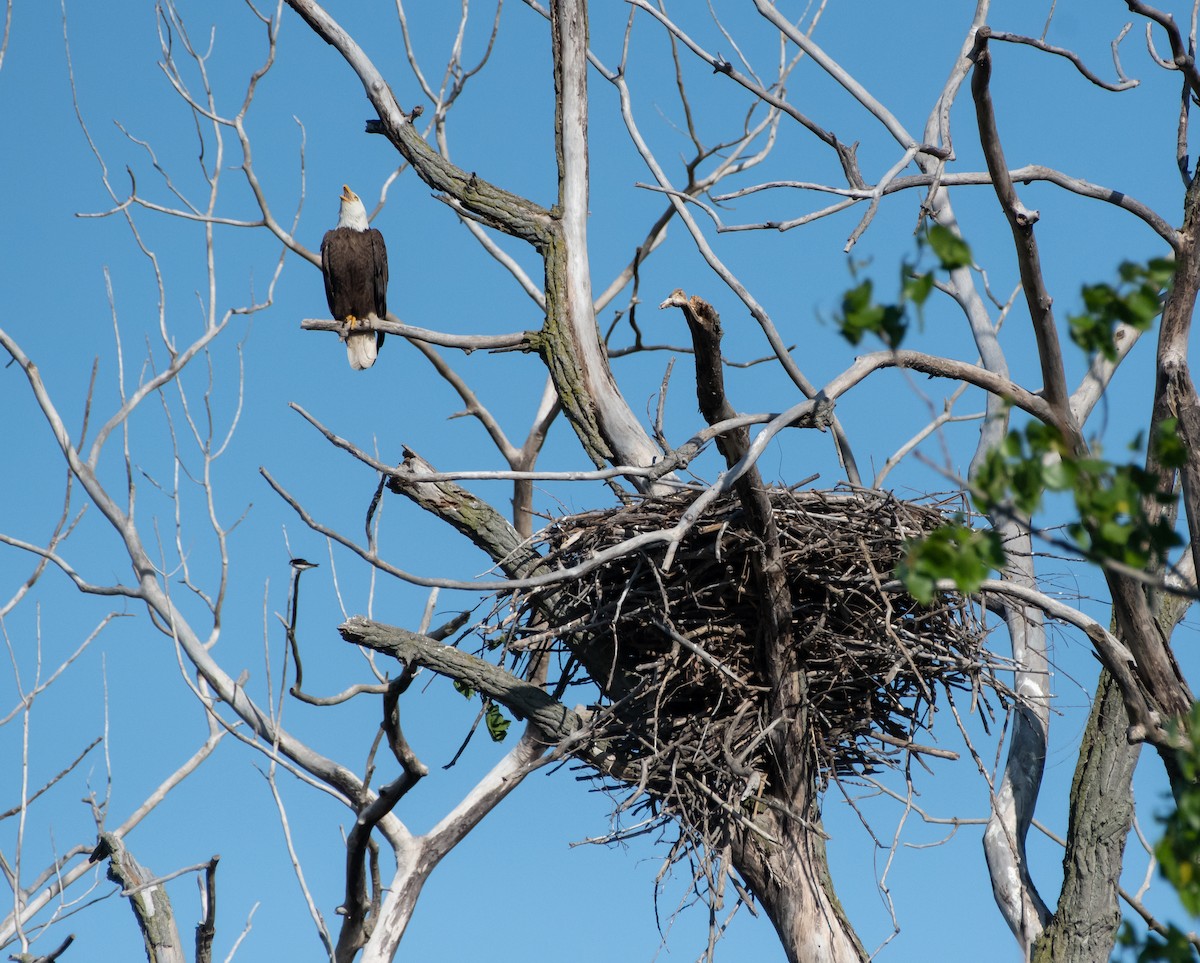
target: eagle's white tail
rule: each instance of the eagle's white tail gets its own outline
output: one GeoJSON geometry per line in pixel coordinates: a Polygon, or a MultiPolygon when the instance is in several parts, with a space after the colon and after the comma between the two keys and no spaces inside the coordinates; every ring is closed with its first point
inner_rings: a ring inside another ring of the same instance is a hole
{"type": "Polygon", "coordinates": [[[376,333],[372,331],[361,333],[354,333],[347,336],[346,345],[349,364],[355,370],[362,370],[370,367],[375,363],[378,351],[376,333]]]}

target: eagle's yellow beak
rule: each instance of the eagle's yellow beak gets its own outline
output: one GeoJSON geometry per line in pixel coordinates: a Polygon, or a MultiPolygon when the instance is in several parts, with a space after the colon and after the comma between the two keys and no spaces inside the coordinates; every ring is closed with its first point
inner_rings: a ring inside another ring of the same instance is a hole
{"type": "Polygon", "coordinates": [[[358,200],[358,196],[346,185],[344,183],[340,200],[347,202],[358,200]]]}

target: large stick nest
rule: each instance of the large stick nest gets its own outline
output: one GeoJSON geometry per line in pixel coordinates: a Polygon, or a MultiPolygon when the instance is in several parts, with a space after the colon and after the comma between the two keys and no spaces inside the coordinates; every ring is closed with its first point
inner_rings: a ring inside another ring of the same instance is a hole
{"type": "MultiPolygon", "coordinates": [[[[753,573],[762,542],[747,528],[739,500],[730,496],[718,500],[682,539],[670,568],[664,571],[665,544],[623,555],[575,580],[555,585],[523,600],[530,630],[554,633],[606,696],[605,722],[590,750],[618,763],[615,768],[658,797],[678,795],[682,772],[700,795],[726,809],[756,790],[770,770],[770,729],[791,721],[770,719],[767,682],[755,646],[759,607],[753,573]]],[[[824,777],[898,764],[912,750],[919,731],[929,727],[939,694],[963,689],[973,703],[984,687],[1000,691],[991,673],[996,661],[983,647],[984,631],[977,609],[960,595],[946,593],[923,606],[895,586],[893,573],[909,542],[943,523],[950,503],[902,501],[876,490],[794,491],[774,488],[770,494],[791,592],[795,666],[807,679],[806,734],[817,772],[824,777]]],[[[558,519],[541,534],[551,561],[573,567],[638,534],[672,528],[697,495],[693,491],[558,519]]]]}

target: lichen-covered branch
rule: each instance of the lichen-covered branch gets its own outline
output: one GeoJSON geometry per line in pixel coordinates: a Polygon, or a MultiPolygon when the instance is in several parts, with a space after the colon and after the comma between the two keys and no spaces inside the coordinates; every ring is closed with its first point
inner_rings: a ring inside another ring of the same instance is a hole
{"type": "Polygon", "coordinates": [[[155,882],[155,876],[140,865],[124,845],[122,838],[113,833],[102,833],[91,857],[92,863],[108,859],[107,877],[121,887],[133,911],[144,940],[148,963],[187,963],[171,903],[161,883],[155,882]]]}
{"type": "Polygon", "coordinates": [[[569,736],[581,727],[582,721],[577,714],[560,703],[538,686],[526,682],[486,661],[417,633],[359,617],[353,617],[338,628],[345,641],[365,646],[409,664],[419,665],[469,686],[509,709],[519,717],[534,722],[550,741],[558,741],[569,736]]]}
{"type": "Polygon", "coordinates": [[[519,534],[513,525],[493,507],[457,484],[449,481],[431,482],[412,477],[432,473],[436,469],[406,445],[403,461],[397,466],[387,484],[391,491],[406,496],[424,510],[447,522],[488,555],[511,578],[526,578],[539,572],[543,559],[519,534]]]}

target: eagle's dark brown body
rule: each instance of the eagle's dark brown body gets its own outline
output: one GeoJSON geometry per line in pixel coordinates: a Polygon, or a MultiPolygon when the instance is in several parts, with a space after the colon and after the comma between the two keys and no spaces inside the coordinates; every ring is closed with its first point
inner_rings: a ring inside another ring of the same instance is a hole
{"type": "MultiPolygon", "coordinates": [[[[345,187],[343,197],[343,214],[339,221],[339,226],[325,234],[321,246],[322,269],[328,305],[335,320],[349,322],[385,319],[387,311],[388,260],[383,236],[376,228],[343,226],[345,221],[366,226],[366,214],[358,197],[345,187]]],[[[351,366],[358,370],[372,366],[384,338],[383,332],[360,332],[347,335],[347,351],[351,366]]]]}

